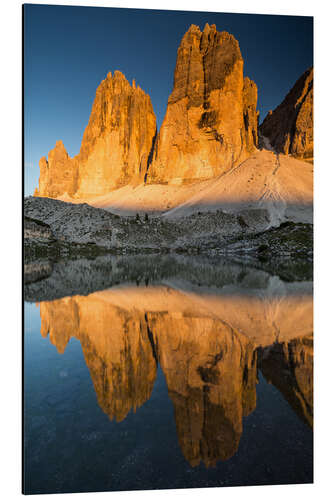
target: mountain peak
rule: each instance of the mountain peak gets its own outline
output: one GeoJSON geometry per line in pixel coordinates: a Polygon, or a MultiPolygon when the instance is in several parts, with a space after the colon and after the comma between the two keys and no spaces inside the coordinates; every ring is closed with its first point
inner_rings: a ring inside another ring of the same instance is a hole
{"type": "Polygon", "coordinates": [[[274,110],[269,112],[260,127],[261,134],[269,140],[272,147],[279,153],[290,154],[298,158],[312,159],[313,155],[313,68],[311,67],[304,72],[294,85],[280,105],[274,110]]]}
{"type": "Polygon", "coordinates": [[[172,181],[176,178],[178,183],[195,181],[215,177],[247,157],[257,145],[257,115],[256,111],[257,97],[256,91],[250,92],[243,76],[243,61],[237,40],[230,33],[217,31],[216,26],[206,23],[203,32],[193,24],[184,36],[178,50],[173,89],[168,101],[167,113],[161,129],[157,143],[157,153],[148,173],[148,183],[172,181]]]}

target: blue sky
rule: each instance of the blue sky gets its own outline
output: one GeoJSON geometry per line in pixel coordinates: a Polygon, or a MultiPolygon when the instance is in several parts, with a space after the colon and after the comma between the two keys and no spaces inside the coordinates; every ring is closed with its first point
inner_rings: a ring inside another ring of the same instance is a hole
{"type": "Polygon", "coordinates": [[[202,30],[206,22],[215,24],[219,31],[228,31],[238,39],[244,61],[244,74],[254,80],[258,87],[258,107],[262,120],[270,109],[274,109],[282,100],[300,75],[313,64],[313,21],[312,17],[279,16],[150,10],[34,5],[24,5],[24,79],[25,193],[31,195],[38,184],[39,171],[38,160],[54,147],[56,140],[62,139],[70,157],[78,154],[83,133],[88,121],[97,86],[109,71],[121,70],[130,82],[134,79],[151,97],[159,129],[165,113],[168,96],[172,90],[174,70],[178,47],[183,35],[191,24],[197,24],[202,30]]]}

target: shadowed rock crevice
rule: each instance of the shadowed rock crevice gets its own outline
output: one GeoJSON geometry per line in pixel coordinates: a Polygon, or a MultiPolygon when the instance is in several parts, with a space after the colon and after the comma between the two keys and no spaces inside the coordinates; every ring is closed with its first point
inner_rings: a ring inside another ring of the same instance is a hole
{"type": "MultiPolygon", "coordinates": [[[[154,136],[152,140],[152,143],[151,148],[149,154],[144,176],[144,183],[146,183],[148,174],[149,168],[152,162],[154,153],[155,147],[157,148],[156,140],[157,138],[157,128],[154,136]]],[[[140,173],[141,171],[141,165],[140,167],[140,173]]]]}
{"type": "Polygon", "coordinates": [[[157,340],[155,345],[154,336],[151,329],[150,330],[149,323],[147,313],[144,314],[146,324],[147,332],[150,344],[151,344],[152,352],[154,358],[156,363],[156,366],[158,366],[158,349],[157,340]]]}

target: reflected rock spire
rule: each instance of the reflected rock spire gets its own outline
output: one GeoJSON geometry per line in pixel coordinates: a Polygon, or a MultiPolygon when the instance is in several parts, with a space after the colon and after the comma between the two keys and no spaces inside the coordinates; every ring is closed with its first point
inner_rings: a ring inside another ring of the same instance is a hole
{"type": "Polygon", "coordinates": [[[276,386],[290,405],[303,421],[313,428],[313,336],[310,335],[305,337],[292,340],[288,343],[275,344],[268,348],[264,349],[262,355],[261,370],[267,381],[276,386]]]}
{"type": "Polygon", "coordinates": [[[256,408],[256,388],[259,367],[264,376],[277,387],[297,414],[311,426],[313,413],[312,384],[312,295],[273,296],[263,288],[259,290],[260,297],[251,296],[249,289],[241,298],[235,294],[202,294],[174,289],[169,286],[127,286],[113,288],[86,296],[73,296],[40,304],[41,332],[63,353],[70,338],[74,337],[80,341],[86,363],[91,375],[99,406],[112,419],[123,420],[131,410],[135,411],[151,397],[159,363],[165,377],[169,396],[173,404],[179,444],[186,460],[194,467],[202,462],[208,467],[215,466],[218,461],[228,459],[236,453],[243,430],[243,419],[256,408]]]}
{"type": "Polygon", "coordinates": [[[135,411],[150,398],[156,376],[156,361],[153,355],[152,347],[147,332],[147,325],[143,314],[139,314],[133,317],[126,312],[103,301],[97,293],[87,297],[78,296],[71,298],[66,298],[40,304],[41,326],[41,333],[45,338],[49,333],[49,339],[56,347],[59,353],[63,353],[70,338],[74,337],[80,341],[84,357],[91,376],[99,405],[110,419],[123,420],[131,410],[135,411]]]}
{"type": "Polygon", "coordinates": [[[185,457],[193,467],[203,461],[207,467],[214,466],[218,460],[225,460],[233,456],[237,450],[242,430],[242,417],[252,412],[256,405],[256,390],[257,374],[256,353],[250,340],[221,321],[207,317],[177,317],[155,314],[150,314],[148,318],[158,347],[159,361],[167,382],[169,396],[173,402],[179,443],[185,457]]]}

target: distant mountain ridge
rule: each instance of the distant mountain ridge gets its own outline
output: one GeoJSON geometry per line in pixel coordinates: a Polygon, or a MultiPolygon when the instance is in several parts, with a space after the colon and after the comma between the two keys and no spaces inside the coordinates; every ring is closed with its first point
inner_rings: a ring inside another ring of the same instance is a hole
{"type": "MultiPolygon", "coordinates": [[[[219,178],[258,153],[258,132],[257,87],[253,81],[243,75],[243,61],[238,42],[230,33],[217,31],[215,25],[206,25],[202,32],[198,26],[191,25],[183,37],[178,50],[173,89],[169,97],[166,113],[160,131],[157,132],[156,119],[150,97],[133,81],[132,86],[121,72],[108,73],[97,89],[89,121],[84,133],[79,154],[70,159],[62,141],[57,141],[54,149],[40,160],[39,186],[33,195],[68,200],[86,200],[96,205],[94,199],[116,195],[119,189],[144,187],[144,199],[151,196],[148,192],[149,186],[194,186],[201,182],[219,178]]],[[[290,154],[299,158],[311,158],[313,154],[313,128],[312,111],[313,89],[313,70],[309,69],[297,82],[280,106],[267,116],[260,128],[260,134],[265,142],[269,141],[276,153],[290,154]]],[[[259,169],[264,158],[259,155],[256,160],[259,169]]],[[[174,205],[171,200],[165,206],[170,208],[174,205]]],[[[131,193],[118,194],[131,197],[131,193]]],[[[154,202],[153,198],[150,203],[153,209],[154,202]]]]}
{"type": "Polygon", "coordinates": [[[41,157],[39,187],[35,192],[35,196],[59,197],[64,196],[83,198],[103,195],[128,184],[137,185],[145,181],[149,183],[185,183],[215,177],[231,165],[247,157],[257,145],[257,87],[251,80],[243,77],[243,61],[237,40],[227,32],[217,32],[215,25],[206,25],[202,33],[197,26],[192,25],[184,36],[179,48],[174,78],[174,88],[169,98],[167,112],[160,132],[157,137],[156,120],[150,98],[134,81],[132,87],[122,73],[117,71],[102,81],[97,90],[88,125],[85,130],[79,154],[73,158],[69,157],[62,141],[57,141],[55,148],[49,152],[48,158],[41,157]]]}

